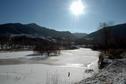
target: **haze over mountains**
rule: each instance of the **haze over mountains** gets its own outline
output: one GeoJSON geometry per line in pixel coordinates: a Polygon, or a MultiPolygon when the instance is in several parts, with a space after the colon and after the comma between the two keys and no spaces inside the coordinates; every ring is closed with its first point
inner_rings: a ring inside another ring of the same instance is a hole
{"type": "Polygon", "coordinates": [[[75,37],[79,39],[84,37],[88,35],[89,34],[83,33],[72,33],[75,37]]]}

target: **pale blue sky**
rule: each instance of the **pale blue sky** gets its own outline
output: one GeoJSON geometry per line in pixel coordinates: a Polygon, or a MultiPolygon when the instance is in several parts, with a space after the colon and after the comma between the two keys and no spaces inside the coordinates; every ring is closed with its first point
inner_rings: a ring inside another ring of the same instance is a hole
{"type": "Polygon", "coordinates": [[[113,22],[116,24],[121,23],[125,23],[126,21],[126,0],[82,0],[83,4],[85,4],[86,5],[85,14],[82,15],[78,17],[74,16],[69,9],[70,6],[73,0],[0,0],[0,24],[7,23],[17,23],[17,22],[26,24],[29,23],[36,23],[40,25],[62,31],[80,32],[90,33],[98,29],[99,23],[106,22],[113,22]]]}

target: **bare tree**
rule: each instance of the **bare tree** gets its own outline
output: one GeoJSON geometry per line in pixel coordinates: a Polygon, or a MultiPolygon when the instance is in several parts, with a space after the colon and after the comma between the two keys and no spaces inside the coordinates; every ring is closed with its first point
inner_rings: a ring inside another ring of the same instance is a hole
{"type": "Polygon", "coordinates": [[[111,41],[113,41],[113,37],[112,32],[110,26],[112,26],[113,23],[111,23],[113,22],[109,23],[103,22],[105,23],[100,23],[100,25],[98,29],[99,29],[99,33],[97,37],[96,39],[95,37],[96,44],[97,44],[99,48],[107,49],[111,47],[112,47],[113,42],[111,41]]]}

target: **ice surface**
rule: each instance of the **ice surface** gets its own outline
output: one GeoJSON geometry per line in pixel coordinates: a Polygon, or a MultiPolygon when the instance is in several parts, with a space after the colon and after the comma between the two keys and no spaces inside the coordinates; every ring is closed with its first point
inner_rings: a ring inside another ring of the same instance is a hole
{"type": "MultiPolygon", "coordinates": [[[[43,60],[39,60],[40,64],[35,63],[33,61],[38,61],[38,60],[30,59],[37,56],[30,56],[32,57],[26,56],[33,53],[32,51],[13,52],[1,52],[0,54],[0,58],[1,60],[4,59],[23,60],[28,61],[24,64],[20,64],[12,65],[14,64],[8,65],[9,64],[4,65],[0,65],[0,84],[72,84],[81,80],[84,78],[91,76],[93,74],[87,73],[85,73],[85,70],[91,68],[95,69],[97,72],[97,66],[98,56],[99,52],[95,51],[90,50],[92,49],[88,49],[80,48],[82,49],[72,50],[64,50],[62,51],[60,56],[53,57],[49,57],[48,59],[43,60]],[[68,77],[68,72],[70,72],[70,77],[68,77]]],[[[38,55],[37,57],[39,57],[38,55]]]]}

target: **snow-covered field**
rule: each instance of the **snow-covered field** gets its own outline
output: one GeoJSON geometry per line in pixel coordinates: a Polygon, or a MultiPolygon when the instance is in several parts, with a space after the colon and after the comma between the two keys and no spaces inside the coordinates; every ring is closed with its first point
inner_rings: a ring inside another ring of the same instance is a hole
{"type": "Polygon", "coordinates": [[[87,49],[82,48],[75,50],[66,50],[62,51],[60,56],[52,57],[51,57],[47,59],[38,60],[38,58],[41,58],[41,56],[27,56],[33,53],[32,51],[27,51],[9,52],[0,52],[0,84],[72,84],[90,76],[94,73],[98,71],[97,66],[97,64],[99,52],[95,51],[90,50],[92,49],[87,49]],[[85,73],[86,68],[87,69],[94,69],[94,72],[90,73],[85,73]],[[70,75],[68,78],[68,73],[70,73],[70,75]],[[12,62],[12,61],[16,61],[17,62],[12,62]],[[5,62],[2,61],[4,60],[5,62]],[[9,64],[10,63],[12,64],[9,64]]]}

